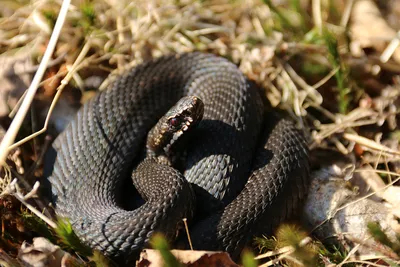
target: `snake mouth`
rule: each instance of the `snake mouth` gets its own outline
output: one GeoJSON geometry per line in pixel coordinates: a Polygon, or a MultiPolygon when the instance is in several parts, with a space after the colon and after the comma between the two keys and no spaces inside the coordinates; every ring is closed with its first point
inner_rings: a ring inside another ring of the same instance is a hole
{"type": "Polygon", "coordinates": [[[187,96],[180,99],[159,121],[150,132],[148,137],[147,144],[147,149],[159,156],[160,154],[169,155],[177,143],[179,143],[183,136],[197,125],[202,119],[204,111],[204,105],[200,98],[193,96],[187,96]]]}
{"type": "Polygon", "coordinates": [[[189,131],[189,130],[191,127],[193,120],[192,118],[188,118],[186,122],[184,122],[179,130],[175,131],[170,139],[169,143],[165,145],[164,150],[166,154],[168,154],[172,147],[180,138],[185,132],[189,131]]]}

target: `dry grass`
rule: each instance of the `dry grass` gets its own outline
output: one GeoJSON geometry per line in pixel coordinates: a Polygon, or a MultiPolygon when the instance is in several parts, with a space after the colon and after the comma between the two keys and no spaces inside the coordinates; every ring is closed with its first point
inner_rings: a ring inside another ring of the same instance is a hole
{"type": "MultiPolygon", "coordinates": [[[[235,62],[246,75],[267,89],[266,96],[272,104],[285,110],[295,118],[300,126],[310,130],[311,149],[330,148],[355,158],[355,165],[372,164],[378,172],[399,172],[399,112],[400,91],[398,75],[400,69],[399,62],[388,60],[396,48],[393,39],[390,46],[370,52],[355,54],[355,43],[349,30],[354,1],[345,1],[329,5],[329,1],[289,1],[276,7],[275,1],[250,0],[178,1],[148,0],[129,1],[103,0],[85,1],[71,2],[47,72],[36,97],[53,100],[43,126],[38,126],[32,134],[19,134],[19,142],[10,147],[13,138],[3,139],[0,153],[5,156],[10,150],[14,153],[8,157],[17,174],[23,176],[23,168],[14,163],[22,160],[15,156],[16,148],[27,142],[22,148],[30,145],[40,138],[50,125],[50,117],[64,90],[71,90],[72,86],[80,88],[85,100],[89,93],[85,91],[85,80],[94,75],[104,78],[111,74],[102,84],[100,91],[119,73],[146,60],[166,54],[194,51],[207,51],[226,57],[235,62]]],[[[63,1],[42,0],[38,1],[5,1],[0,12],[0,57],[15,57],[26,54],[38,63],[46,60],[44,51],[49,51],[49,40],[63,1]]],[[[1,184],[9,184],[13,175],[9,167],[4,166],[1,184]]],[[[31,162],[39,159],[40,151],[26,152],[18,152],[27,154],[31,162]]],[[[15,137],[20,127],[16,126],[11,136],[15,137]]],[[[349,256],[348,261],[357,261],[349,256]]],[[[21,103],[19,110],[23,110],[21,103]]]]}

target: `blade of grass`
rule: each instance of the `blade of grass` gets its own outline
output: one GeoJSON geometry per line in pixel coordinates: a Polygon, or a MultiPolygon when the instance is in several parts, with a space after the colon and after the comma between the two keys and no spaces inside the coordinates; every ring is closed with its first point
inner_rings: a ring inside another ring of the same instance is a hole
{"type": "Polygon", "coordinates": [[[150,242],[153,248],[159,250],[164,262],[164,266],[169,267],[177,267],[182,266],[169,249],[169,247],[167,242],[165,238],[160,234],[155,234],[152,238],[150,242]]]}

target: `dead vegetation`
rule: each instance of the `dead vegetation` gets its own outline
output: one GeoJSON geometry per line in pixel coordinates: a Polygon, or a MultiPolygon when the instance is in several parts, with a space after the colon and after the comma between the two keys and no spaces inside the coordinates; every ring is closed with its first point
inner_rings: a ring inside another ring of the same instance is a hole
{"type": "MultiPolygon", "coordinates": [[[[32,210],[37,213],[46,213],[32,188],[42,175],[41,163],[43,154],[49,142],[46,133],[54,135],[62,130],[79,105],[93,95],[95,90],[101,90],[119,73],[146,60],[166,54],[194,51],[206,51],[226,57],[235,62],[246,75],[267,89],[266,96],[273,105],[285,110],[308,132],[312,151],[313,169],[317,171],[338,167],[342,175],[336,176],[345,181],[341,188],[347,188],[363,199],[377,197],[379,202],[389,207],[394,236],[385,238],[378,228],[370,230],[377,241],[368,252],[363,252],[356,240],[351,247],[339,235],[340,247],[325,247],[315,240],[304,249],[299,245],[306,237],[289,238],[289,242],[269,241],[261,242],[260,251],[275,249],[267,255],[264,267],[281,260],[292,266],[309,266],[307,262],[322,266],[386,266],[399,264],[399,234],[398,183],[400,171],[400,151],[399,147],[400,65],[399,28],[400,4],[396,1],[349,0],[333,1],[326,0],[284,1],[261,0],[163,1],[159,0],[133,1],[102,0],[50,1],[37,1],[3,1],[0,13],[0,126],[9,134],[1,142],[0,163],[7,156],[0,171],[0,187],[3,194],[0,203],[1,227],[0,260],[6,263],[14,260],[23,241],[45,235],[39,218],[32,225],[32,210]],[[353,179],[354,174],[367,170],[374,176],[353,179]],[[52,54],[50,38],[52,34],[58,36],[52,54]],[[58,29],[54,26],[64,15],[65,21],[58,29]],[[16,178],[13,190],[7,187],[16,178]],[[302,257],[306,254],[316,258],[302,257]]],[[[339,203],[325,220],[329,220],[357,200],[339,203]]],[[[286,237],[298,230],[286,229],[286,237]]],[[[50,220],[50,227],[58,227],[50,220]]]]}

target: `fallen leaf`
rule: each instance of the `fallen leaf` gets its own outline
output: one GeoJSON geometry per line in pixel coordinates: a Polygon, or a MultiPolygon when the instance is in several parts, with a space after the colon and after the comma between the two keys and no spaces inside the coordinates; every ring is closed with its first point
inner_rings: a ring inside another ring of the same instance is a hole
{"type": "MultiPolygon", "coordinates": [[[[177,259],[180,262],[186,266],[194,267],[201,266],[217,267],[218,266],[234,267],[238,267],[238,265],[232,261],[228,253],[224,252],[197,251],[184,250],[171,250],[171,252],[177,259]]],[[[139,261],[137,263],[137,267],[150,267],[163,266],[164,262],[162,256],[158,250],[148,249],[144,249],[141,253],[139,261]]]]}

